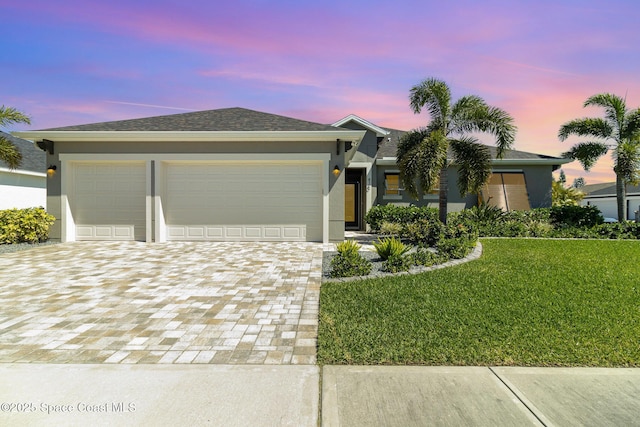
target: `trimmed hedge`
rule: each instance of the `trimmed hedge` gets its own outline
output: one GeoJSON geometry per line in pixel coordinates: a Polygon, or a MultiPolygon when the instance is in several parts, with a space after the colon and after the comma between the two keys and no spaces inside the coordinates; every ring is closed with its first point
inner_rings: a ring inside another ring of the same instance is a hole
{"type": "MultiPolygon", "coordinates": [[[[458,212],[451,212],[448,216],[448,225],[464,225],[472,235],[477,233],[478,237],[528,237],[606,239],[640,239],[640,224],[632,222],[612,223],[603,223],[603,217],[596,206],[565,206],[549,208],[539,208],[526,211],[516,211],[506,212],[485,204],[458,212]]],[[[372,214],[366,217],[373,232],[378,230],[374,227],[385,222],[394,222],[403,228],[399,235],[413,244],[434,247],[446,229],[437,219],[437,209],[385,205],[372,208],[372,214]]]]}
{"type": "Polygon", "coordinates": [[[423,219],[429,221],[438,219],[438,210],[434,208],[407,206],[400,206],[389,204],[387,205],[377,205],[372,207],[365,216],[365,220],[374,232],[379,232],[385,222],[399,224],[403,225],[423,219]]]}
{"type": "Polygon", "coordinates": [[[43,207],[37,208],[15,209],[4,210],[0,211],[0,244],[32,243],[43,242],[48,240],[49,230],[55,221],[55,217],[47,213],[43,207]]]}

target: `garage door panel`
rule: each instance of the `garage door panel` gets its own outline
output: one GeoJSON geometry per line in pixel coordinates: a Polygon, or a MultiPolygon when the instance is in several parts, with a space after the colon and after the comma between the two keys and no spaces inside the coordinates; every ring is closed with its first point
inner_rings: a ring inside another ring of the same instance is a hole
{"type": "Polygon", "coordinates": [[[214,162],[205,164],[165,163],[165,193],[163,201],[168,240],[180,240],[322,240],[322,189],[321,166],[320,162],[303,164],[260,162],[251,163],[231,162],[214,162]]]}
{"type": "Polygon", "coordinates": [[[70,197],[70,206],[76,227],[76,239],[81,240],[144,240],[146,229],[145,225],[146,209],[145,201],[146,195],[146,167],[144,162],[85,162],[81,163],[73,163],[73,187],[70,197]]]}

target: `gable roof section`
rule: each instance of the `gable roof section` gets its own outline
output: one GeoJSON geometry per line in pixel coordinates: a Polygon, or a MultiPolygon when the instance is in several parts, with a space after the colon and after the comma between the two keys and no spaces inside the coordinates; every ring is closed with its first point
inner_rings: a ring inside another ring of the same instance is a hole
{"type": "Polygon", "coordinates": [[[385,136],[389,134],[389,131],[374,124],[354,114],[351,114],[332,124],[332,126],[336,127],[340,127],[349,122],[353,122],[375,133],[379,137],[385,136]]]}
{"type": "Polygon", "coordinates": [[[358,142],[364,135],[364,131],[356,131],[242,108],[225,108],[221,109],[126,120],[45,129],[36,131],[14,132],[14,135],[36,140],[37,139],[97,141],[120,140],[155,141],[164,139],[171,141],[193,141],[197,140],[218,141],[244,140],[249,141],[288,140],[294,141],[339,139],[358,142]]]}
{"type": "MultiPolygon", "coordinates": [[[[46,157],[45,153],[36,147],[34,145],[31,141],[15,137],[7,133],[0,131],[3,137],[9,140],[15,145],[22,155],[22,162],[20,166],[13,171],[26,171],[45,174],[45,169],[46,157]]],[[[8,169],[8,165],[0,159],[0,168],[4,168],[8,169]]]]}

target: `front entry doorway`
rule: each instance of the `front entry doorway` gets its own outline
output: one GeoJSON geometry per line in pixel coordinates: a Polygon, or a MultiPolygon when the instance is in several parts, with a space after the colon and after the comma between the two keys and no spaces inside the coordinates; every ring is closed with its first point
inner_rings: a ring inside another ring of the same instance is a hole
{"type": "Polygon", "coordinates": [[[362,187],[364,173],[364,169],[347,169],[345,179],[345,230],[363,230],[363,191],[362,187]]]}

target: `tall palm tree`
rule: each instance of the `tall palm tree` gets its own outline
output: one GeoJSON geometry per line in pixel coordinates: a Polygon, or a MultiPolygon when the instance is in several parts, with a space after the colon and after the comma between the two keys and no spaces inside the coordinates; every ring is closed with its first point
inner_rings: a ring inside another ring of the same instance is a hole
{"type": "Polygon", "coordinates": [[[450,89],[444,81],[433,78],[429,78],[414,86],[410,92],[410,106],[416,115],[426,108],[430,116],[430,121],[427,126],[407,132],[398,143],[397,158],[401,179],[407,192],[417,198],[425,192],[432,191],[439,181],[439,219],[446,224],[448,191],[447,170],[449,165],[448,152],[452,154],[452,162],[458,166],[458,185],[461,196],[478,192],[491,176],[491,155],[487,146],[481,144],[472,134],[478,132],[486,132],[496,137],[497,153],[499,158],[513,145],[516,129],[511,116],[505,111],[499,108],[490,106],[480,97],[472,95],[464,96],[452,103],[450,89]]]}
{"type": "MultiPolygon", "coordinates": [[[[6,162],[10,169],[14,169],[20,165],[22,160],[22,156],[20,152],[11,141],[4,137],[0,133],[0,160],[6,162]]],[[[30,120],[28,116],[11,107],[5,107],[4,105],[0,107],[0,129],[15,123],[23,123],[30,124],[30,120]]]]}
{"type": "Polygon", "coordinates": [[[613,170],[616,176],[616,189],[618,220],[622,221],[627,219],[626,194],[626,183],[637,184],[640,180],[640,108],[630,111],[626,105],[626,99],[610,93],[604,93],[591,96],[585,102],[582,107],[595,106],[604,108],[605,118],[583,118],[571,120],[561,126],[558,136],[561,141],[565,141],[571,134],[592,139],[576,144],[562,156],[578,160],[585,170],[589,170],[601,156],[611,151],[614,162],[613,170]]]}

